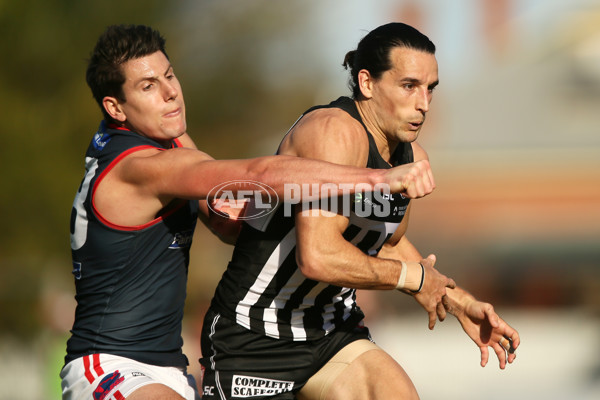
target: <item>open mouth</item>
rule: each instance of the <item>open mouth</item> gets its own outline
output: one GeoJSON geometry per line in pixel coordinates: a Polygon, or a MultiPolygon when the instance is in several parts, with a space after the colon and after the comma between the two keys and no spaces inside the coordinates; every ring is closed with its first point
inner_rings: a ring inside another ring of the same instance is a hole
{"type": "Polygon", "coordinates": [[[423,122],[410,122],[409,125],[411,130],[417,130],[422,126],[423,122]]]}

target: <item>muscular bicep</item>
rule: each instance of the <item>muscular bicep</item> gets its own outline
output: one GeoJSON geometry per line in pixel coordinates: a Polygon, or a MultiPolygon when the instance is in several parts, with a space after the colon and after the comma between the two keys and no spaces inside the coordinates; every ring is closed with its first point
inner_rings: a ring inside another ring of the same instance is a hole
{"type": "Polygon", "coordinates": [[[118,176],[121,181],[134,187],[141,194],[156,198],[164,198],[168,201],[173,198],[194,198],[198,199],[205,198],[212,187],[219,183],[218,175],[210,173],[213,169],[218,168],[218,163],[206,153],[190,148],[180,148],[165,150],[152,149],[140,151],[124,159],[122,165],[119,169],[118,176]]]}
{"type": "Polygon", "coordinates": [[[302,214],[301,206],[297,206],[296,215],[296,233],[297,237],[296,260],[301,271],[307,278],[342,287],[349,287],[359,289],[393,289],[398,281],[399,269],[399,264],[392,260],[379,259],[367,255],[344,238],[343,233],[348,225],[348,219],[341,214],[329,214],[318,210],[320,215],[311,215],[312,209],[304,210],[305,215],[302,214]]]}
{"type": "Polygon", "coordinates": [[[329,271],[326,270],[329,259],[339,253],[346,243],[343,237],[343,232],[348,225],[348,219],[340,215],[334,215],[317,207],[300,204],[296,206],[295,213],[297,243],[296,256],[298,264],[305,276],[312,279],[323,281],[331,281],[327,276],[329,271]]]}
{"type": "Polygon", "coordinates": [[[349,261],[354,253],[360,251],[346,240],[343,235],[349,224],[349,217],[344,214],[344,210],[349,208],[349,196],[333,197],[324,196],[296,205],[295,212],[295,225],[297,241],[296,256],[297,264],[304,275],[308,278],[337,285],[346,282],[343,275],[349,270],[349,261]]]}
{"type": "MultiPolygon", "coordinates": [[[[349,198],[328,198],[325,191],[320,188],[319,194],[323,196],[318,200],[297,205],[296,210],[297,262],[303,274],[309,278],[334,284],[348,283],[357,257],[363,257],[359,250],[344,239],[343,234],[348,225],[348,218],[344,213],[344,201],[348,204],[349,198]]],[[[341,109],[324,109],[314,111],[303,117],[289,132],[279,149],[279,153],[327,161],[339,164],[365,167],[368,155],[368,141],[362,126],[341,109]]]]}

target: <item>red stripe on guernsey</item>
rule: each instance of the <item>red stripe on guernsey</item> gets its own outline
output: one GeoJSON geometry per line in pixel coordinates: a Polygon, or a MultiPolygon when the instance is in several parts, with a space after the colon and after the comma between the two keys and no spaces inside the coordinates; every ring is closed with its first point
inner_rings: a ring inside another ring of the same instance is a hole
{"type": "Polygon", "coordinates": [[[184,147],[180,140],[178,139],[180,138],[176,138],[172,141],[174,142],[174,146],[172,147],[178,147],[176,148],[184,147]]]}
{"type": "Polygon", "coordinates": [[[100,221],[107,226],[118,230],[131,231],[141,230],[153,225],[154,225],[170,215],[174,213],[184,206],[188,202],[181,202],[178,206],[174,207],[164,214],[142,225],[128,226],[119,225],[111,222],[102,216],[95,206],[95,193],[97,188],[102,180],[106,175],[109,172],[125,157],[135,152],[148,149],[155,149],[161,151],[166,150],[148,145],[143,145],[141,146],[134,147],[122,153],[110,163],[95,181],[92,193],[92,207],[97,218],[100,221]]]}
{"type": "MultiPolygon", "coordinates": [[[[108,123],[108,128],[117,130],[126,131],[134,133],[136,133],[124,127],[118,125],[114,123],[108,123]]],[[[172,139],[172,148],[184,147],[179,139],[180,138],[176,138],[172,139]]]]}
{"type": "MultiPolygon", "coordinates": [[[[109,128],[117,130],[126,131],[134,133],[136,133],[124,127],[118,125],[114,123],[109,123],[108,126],[109,128]]],[[[184,147],[179,139],[180,138],[175,138],[173,139],[172,140],[172,148],[175,148],[184,147]]]]}
{"type": "Polygon", "coordinates": [[[95,378],[91,372],[90,367],[90,355],[88,355],[83,357],[84,369],[84,374],[90,384],[94,383],[95,378]]]}
{"type": "Polygon", "coordinates": [[[120,393],[121,392],[117,390],[114,395],[114,399],[117,400],[125,400],[125,397],[120,393]]]}
{"type": "Polygon", "coordinates": [[[114,123],[109,123],[108,126],[111,129],[126,131],[130,131],[131,132],[130,130],[124,127],[118,125],[114,123]]]}
{"type": "Polygon", "coordinates": [[[99,354],[93,354],[93,366],[94,370],[98,377],[104,374],[104,372],[100,364],[100,358],[99,354]]]}

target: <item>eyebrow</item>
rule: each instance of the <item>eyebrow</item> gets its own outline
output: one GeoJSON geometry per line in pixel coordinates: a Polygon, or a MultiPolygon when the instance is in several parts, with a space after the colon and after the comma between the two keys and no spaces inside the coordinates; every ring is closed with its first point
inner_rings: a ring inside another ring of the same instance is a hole
{"type": "MultiPolygon", "coordinates": [[[[142,77],[135,82],[134,85],[135,86],[139,85],[141,82],[146,81],[155,81],[159,79],[159,77],[155,75],[151,76],[146,76],[142,77]]],[[[170,62],[167,68],[163,74],[163,76],[168,74],[173,68],[170,62]]]]}
{"type": "MultiPolygon", "coordinates": [[[[406,77],[406,78],[401,79],[401,82],[404,83],[410,83],[416,85],[418,85],[422,83],[419,79],[415,78],[406,77]]],[[[432,88],[436,87],[439,83],[439,79],[430,84],[429,86],[428,84],[428,88],[432,88]]]]}

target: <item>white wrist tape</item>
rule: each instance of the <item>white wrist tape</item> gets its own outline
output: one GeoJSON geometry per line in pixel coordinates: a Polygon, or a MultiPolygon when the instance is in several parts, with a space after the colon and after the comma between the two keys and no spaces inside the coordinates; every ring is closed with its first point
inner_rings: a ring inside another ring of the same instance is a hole
{"type": "Polygon", "coordinates": [[[407,264],[403,261],[401,261],[402,268],[401,272],[396,288],[397,289],[399,290],[404,288],[407,274],[407,268],[408,270],[407,264]]]}

